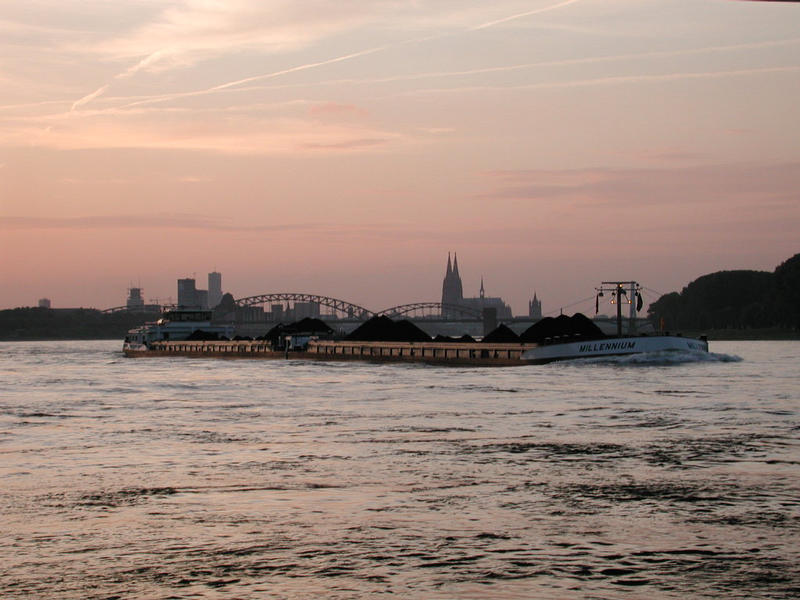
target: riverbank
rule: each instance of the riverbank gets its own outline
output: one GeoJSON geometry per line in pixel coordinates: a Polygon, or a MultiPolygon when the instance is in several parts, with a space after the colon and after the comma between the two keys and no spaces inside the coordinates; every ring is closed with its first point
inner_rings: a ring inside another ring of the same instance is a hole
{"type": "Polygon", "coordinates": [[[0,341],[39,341],[107,339],[122,339],[130,328],[142,325],[147,321],[156,319],[159,314],[122,311],[108,313],[93,309],[82,308],[72,309],[50,309],[34,307],[4,310],[0,311],[0,341]]]}
{"type": "Polygon", "coordinates": [[[752,329],[715,329],[703,331],[683,331],[682,333],[687,337],[697,337],[701,335],[706,335],[709,341],[752,341],[791,340],[800,340],[800,331],[776,328],[754,328],[752,329]]]}

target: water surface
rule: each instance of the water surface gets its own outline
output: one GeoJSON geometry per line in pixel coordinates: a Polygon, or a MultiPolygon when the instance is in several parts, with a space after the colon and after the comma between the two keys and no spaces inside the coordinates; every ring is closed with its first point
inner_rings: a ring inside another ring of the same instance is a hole
{"type": "Polygon", "coordinates": [[[0,595],[4,598],[353,598],[391,596],[427,598],[794,598],[800,596],[800,342],[712,342],[712,355],[640,357],[493,369],[429,367],[421,365],[167,358],[125,359],[117,342],[0,343],[0,490],[0,595]]]}

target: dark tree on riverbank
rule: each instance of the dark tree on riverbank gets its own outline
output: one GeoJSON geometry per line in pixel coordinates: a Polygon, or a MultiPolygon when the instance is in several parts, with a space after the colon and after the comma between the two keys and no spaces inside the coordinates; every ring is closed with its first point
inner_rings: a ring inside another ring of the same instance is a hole
{"type": "Polygon", "coordinates": [[[663,296],[649,306],[648,317],[657,328],[662,324],[666,330],[692,329],[696,330],[773,328],[800,329],[800,253],[778,266],[774,272],[743,270],[718,272],[702,276],[689,284],[680,293],[674,292],[663,296]]]}
{"type": "Polygon", "coordinates": [[[138,313],[123,311],[112,313],[104,313],[95,309],[51,309],[35,307],[26,307],[0,311],[0,339],[5,340],[83,339],[121,339],[129,329],[140,325],[158,316],[150,313],[138,313]]]}
{"type": "Polygon", "coordinates": [[[779,307],[781,311],[785,316],[787,320],[787,324],[796,329],[800,329],[800,254],[797,254],[777,267],[775,271],[775,282],[776,290],[780,303],[779,307]]]}

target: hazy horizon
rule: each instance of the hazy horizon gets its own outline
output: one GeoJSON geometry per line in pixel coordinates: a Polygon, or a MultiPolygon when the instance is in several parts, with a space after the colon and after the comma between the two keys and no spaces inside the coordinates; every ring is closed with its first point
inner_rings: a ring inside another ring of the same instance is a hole
{"type": "Polygon", "coordinates": [[[457,252],[466,296],[476,296],[483,276],[488,296],[502,296],[517,314],[527,314],[527,303],[536,291],[547,314],[589,295],[600,280],[634,279],[659,292],[677,291],[700,275],[725,269],[771,270],[800,250],[800,121],[796,107],[800,92],[800,5],[792,2],[741,2],[730,0],[594,0],[403,3],[381,1],[322,3],[181,0],[62,3],[35,0],[0,6],[0,249],[2,253],[0,308],[31,306],[45,296],[57,307],[124,305],[127,287],[142,286],[146,299],[176,297],[175,279],[194,275],[202,289],[211,270],[223,273],[223,288],[239,297],[271,292],[300,292],[331,296],[377,310],[402,303],[439,300],[448,252],[457,252]]]}

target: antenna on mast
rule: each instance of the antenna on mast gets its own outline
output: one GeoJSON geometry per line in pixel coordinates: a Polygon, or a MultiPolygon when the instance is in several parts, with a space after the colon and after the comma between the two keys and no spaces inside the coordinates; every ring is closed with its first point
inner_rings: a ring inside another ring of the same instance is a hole
{"type": "Polygon", "coordinates": [[[611,295],[611,303],[616,304],[617,312],[617,337],[622,337],[622,297],[624,296],[626,301],[630,305],[629,318],[629,333],[633,333],[635,329],[636,313],[642,306],[642,301],[640,291],[641,287],[636,281],[603,281],[600,287],[596,288],[597,293],[596,300],[596,312],[599,308],[599,298],[604,296],[604,292],[609,292],[611,295]],[[630,296],[624,287],[629,287],[630,296]],[[634,298],[637,300],[634,304],[634,298]]]}

